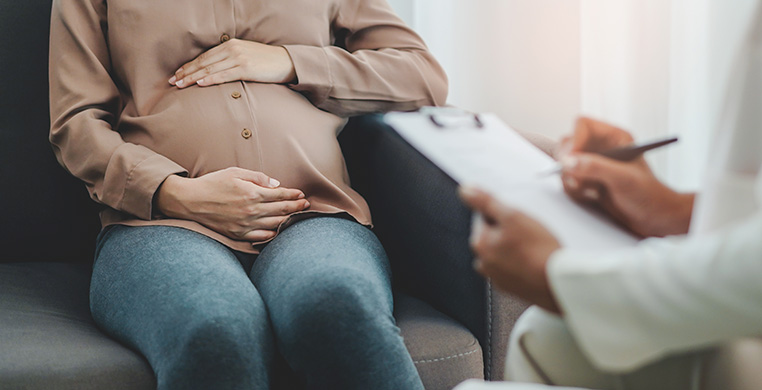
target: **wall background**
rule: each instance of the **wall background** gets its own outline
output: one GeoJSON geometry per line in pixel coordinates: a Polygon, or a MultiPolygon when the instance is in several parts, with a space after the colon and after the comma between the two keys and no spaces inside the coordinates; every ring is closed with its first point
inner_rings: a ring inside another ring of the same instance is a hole
{"type": "Polygon", "coordinates": [[[421,35],[444,67],[450,79],[449,103],[474,111],[497,113],[503,120],[515,127],[543,133],[555,137],[569,132],[580,110],[581,99],[580,86],[580,0],[389,0],[399,15],[421,35]]]}
{"type": "Polygon", "coordinates": [[[537,132],[556,138],[572,131],[576,116],[587,115],[613,123],[628,130],[640,141],[678,135],[680,143],[646,155],[657,176],[684,192],[700,187],[705,165],[711,163],[713,138],[721,117],[729,72],[748,28],[757,2],[750,0],[389,0],[398,13],[423,37],[450,77],[449,103],[472,111],[497,113],[504,121],[516,128],[537,132]]]}

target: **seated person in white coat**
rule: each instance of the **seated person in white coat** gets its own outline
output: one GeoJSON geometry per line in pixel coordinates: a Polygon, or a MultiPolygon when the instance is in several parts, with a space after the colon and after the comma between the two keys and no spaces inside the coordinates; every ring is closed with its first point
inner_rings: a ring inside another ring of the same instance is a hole
{"type": "MultiPolygon", "coordinates": [[[[581,119],[573,136],[565,142],[566,152],[562,154],[564,188],[577,201],[597,205],[630,229],[644,237],[671,236],[644,240],[638,246],[605,253],[588,253],[562,248],[556,239],[539,223],[473,187],[460,190],[466,203],[484,216],[487,223],[472,238],[477,270],[505,290],[538,305],[525,313],[514,328],[506,370],[508,380],[600,389],[696,389],[702,386],[703,361],[729,342],[762,335],[762,6],[758,6],[754,24],[740,50],[737,65],[731,74],[723,119],[719,125],[703,190],[694,200],[694,195],[674,192],[656,179],[642,158],[632,162],[618,162],[590,153],[630,143],[633,139],[624,131],[594,120],[581,119]]],[[[535,385],[466,382],[456,389],[537,389],[535,385]]]]}

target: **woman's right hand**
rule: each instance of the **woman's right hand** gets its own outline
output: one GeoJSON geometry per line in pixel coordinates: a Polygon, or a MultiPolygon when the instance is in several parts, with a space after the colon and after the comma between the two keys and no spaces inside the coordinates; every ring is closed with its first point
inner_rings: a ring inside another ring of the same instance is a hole
{"type": "Polygon", "coordinates": [[[240,168],[228,168],[195,178],[186,178],[175,175],[170,175],[158,189],[154,205],[160,213],[168,217],[195,221],[232,239],[255,242],[267,240],[275,236],[277,227],[293,213],[307,209],[310,205],[303,192],[299,190],[279,187],[280,183],[262,173],[240,168]]]}
{"type": "Polygon", "coordinates": [[[578,122],[573,136],[562,141],[559,156],[564,168],[562,177],[565,190],[571,197],[579,202],[598,206],[632,231],[643,237],[662,236],[687,233],[691,218],[694,195],[677,193],[659,181],[642,156],[632,161],[624,162],[611,159],[597,153],[610,149],[629,145],[633,143],[632,135],[623,130],[602,122],[582,117],[578,122]]]}

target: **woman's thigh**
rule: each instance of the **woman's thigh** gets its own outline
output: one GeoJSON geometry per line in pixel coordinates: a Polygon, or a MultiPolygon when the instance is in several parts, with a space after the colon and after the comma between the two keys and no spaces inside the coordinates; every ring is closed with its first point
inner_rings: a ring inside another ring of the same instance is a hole
{"type": "Polygon", "coordinates": [[[370,230],[352,221],[330,217],[321,217],[298,222],[285,230],[264,249],[254,264],[251,276],[267,305],[280,351],[292,367],[306,378],[308,385],[317,388],[401,388],[412,389],[421,388],[417,373],[394,321],[389,264],[382,246],[370,230]]]}
{"type": "Polygon", "coordinates": [[[393,307],[389,264],[383,248],[373,233],[368,229],[354,222],[339,218],[321,217],[301,221],[289,227],[265,247],[253,265],[251,277],[274,316],[282,307],[270,305],[270,301],[278,301],[293,308],[303,308],[309,312],[311,308],[320,307],[331,312],[325,314],[332,318],[340,318],[348,308],[343,306],[357,303],[352,301],[342,302],[331,299],[339,296],[354,295],[372,300],[376,304],[375,311],[391,315],[393,307]],[[328,297],[328,302],[321,300],[328,297]]]}
{"type": "MultiPolygon", "coordinates": [[[[312,301],[317,299],[319,294],[333,294],[356,293],[372,299],[379,305],[376,310],[391,315],[393,306],[391,288],[391,274],[389,264],[384,249],[374,234],[364,226],[342,218],[322,217],[301,221],[289,227],[266,246],[253,265],[251,277],[265,300],[283,298],[297,305],[313,305],[312,301]],[[299,302],[292,293],[303,291],[309,293],[308,301],[299,302]],[[351,291],[325,291],[331,289],[346,289],[351,291]]],[[[333,302],[332,308],[326,309],[341,311],[341,302],[333,302]]],[[[276,310],[276,306],[269,309],[276,310]]]]}
{"type": "Polygon", "coordinates": [[[91,309],[96,322],[113,336],[143,353],[156,373],[160,388],[204,387],[207,380],[219,389],[254,383],[267,385],[267,373],[274,347],[271,330],[264,303],[235,254],[226,247],[207,237],[185,229],[170,227],[135,227],[113,226],[99,239],[91,286],[91,309]],[[220,377],[240,376],[228,386],[219,382],[220,377]]]}

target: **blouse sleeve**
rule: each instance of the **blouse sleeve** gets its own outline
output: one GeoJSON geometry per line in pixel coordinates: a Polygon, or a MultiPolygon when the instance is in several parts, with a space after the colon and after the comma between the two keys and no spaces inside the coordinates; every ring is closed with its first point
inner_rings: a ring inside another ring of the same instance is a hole
{"type": "Polygon", "coordinates": [[[107,40],[106,3],[102,0],[90,0],[76,1],[54,0],[52,8],[49,67],[51,124],[50,139],[57,159],[71,174],[84,181],[91,196],[95,201],[143,219],[151,219],[153,195],[165,178],[172,174],[185,174],[186,170],[167,158],[143,146],[125,142],[114,128],[122,104],[119,91],[111,75],[111,65],[107,40]]]}
{"type": "Polygon", "coordinates": [[[319,108],[343,116],[390,110],[413,110],[425,105],[444,105],[447,93],[447,79],[444,71],[428,50],[421,38],[400,20],[385,0],[347,0],[340,9],[332,27],[337,34],[346,34],[346,49],[336,46],[318,47],[303,45],[285,45],[294,63],[298,81],[292,88],[303,93],[319,108]]]}

